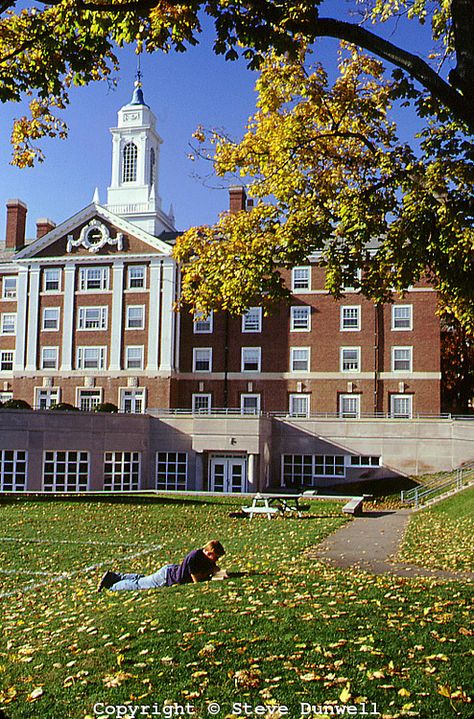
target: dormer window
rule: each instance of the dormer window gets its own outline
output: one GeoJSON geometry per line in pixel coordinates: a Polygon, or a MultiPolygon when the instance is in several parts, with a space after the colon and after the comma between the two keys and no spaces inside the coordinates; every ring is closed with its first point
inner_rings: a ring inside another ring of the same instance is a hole
{"type": "Polygon", "coordinates": [[[123,152],[122,179],[124,183],[136,181],[137,175],[137,159],[138,153],[137,146],[132,142],[130,142],[125,145],[123,152]]]}

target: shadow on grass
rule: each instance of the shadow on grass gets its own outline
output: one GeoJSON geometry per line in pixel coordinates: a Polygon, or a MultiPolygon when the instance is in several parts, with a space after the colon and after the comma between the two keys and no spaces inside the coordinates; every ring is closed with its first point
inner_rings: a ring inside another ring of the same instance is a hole
{"type": "Polygon", "coordinates": [[[30,502],[65,503],[98,503],[132,505],[194,505],[207,505],[220,504],[219,498],[213,500],[204,498],[190,497],[183,498],[177,497],[149,496],[128,496],[111,494],[106,496],[88,493],[83,495],[69,495],[65,496],[57,495],[31,494],[18,496],[6,495],[0,495],[0,505],[4,504],[6,505],[15,504],[21,502],[25,503],[30,502]]]}

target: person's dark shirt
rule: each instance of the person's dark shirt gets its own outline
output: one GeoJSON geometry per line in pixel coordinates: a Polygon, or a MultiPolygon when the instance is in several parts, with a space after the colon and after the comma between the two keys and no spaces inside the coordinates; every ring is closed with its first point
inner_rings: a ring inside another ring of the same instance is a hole
{"type": "Polygon", "coordinates": [[[200,580],[207,579],[213,574],[216,564],[205,555],[202,549],[197,549],[190,552],[184,559],[181,564],[171,565],[167,571],[166,586],[170,586],[176,584],[183,584],[193,582],[192,574],[198,577],[200,580]]]}

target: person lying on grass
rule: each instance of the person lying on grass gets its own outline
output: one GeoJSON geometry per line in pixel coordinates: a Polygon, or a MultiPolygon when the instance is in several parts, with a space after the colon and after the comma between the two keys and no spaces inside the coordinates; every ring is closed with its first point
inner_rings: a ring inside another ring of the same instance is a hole
{"type": "Polygon", "coordinates": [[[218,540],[211,540],[202,548],[193,550],[187,554],[181,564],[167,564],[151,575],[117,573],[110,571],[105,572],[100,581],[97,589],[100,593],[104,588],[113,591],[151,589],[178,584],[195,583],[215,578],[228,578],[227,573],[218,567],[216,561],[226,553],[222,545],[218,540]]]}

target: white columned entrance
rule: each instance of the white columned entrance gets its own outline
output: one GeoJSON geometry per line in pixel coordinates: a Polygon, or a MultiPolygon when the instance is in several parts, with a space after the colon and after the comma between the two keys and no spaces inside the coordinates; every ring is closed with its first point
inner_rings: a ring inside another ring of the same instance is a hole
{"type": "Polygon", "coordinates": [[[175,313],[173,307],[176,297],[176,267],[175,262],[171,259],[166,259],[163,263],[162,294],[161,319],[160,356],[159,370],[169,372],[174,369],[175,320],[175,313]]]}
{"type": "Polygon", "coordinates": [[[63,318],[62,347],[61,348],[61,362],[60,371],[68,371],[72,370],[72,352],[73,334],[74,304],[75,276],[75,266],[72,262],[65,265],[64,295],[63,318]]]}
{"type": "Polygon", "coordinates": [[[40,267],[33,267],[30,271],[29,293],[28,312],[28,326],[27,353],[26,370],[37,370],[37,350],[38,328],[39,298],[40,267]]]}
{"type": "Polygon", "coordinates": [[[111,324],[111,344],[109,369],[116,371],[121,369],[122,322],[123,306],[123,288],[124,262],[114,262],[113,271],[112,317],[111,324]]]}
{"type": "Polygon", "coordinates": [[[16,338],[16,343],[14,359],[14,371],[20,371],[25,369],[26,332],[27,324],[28,296],[28,267],[20,267],[18,274],[17,285],[17,315],[16,338]]]}
{"type": "Polygon", "coordinates": [[[150,294],[148,324],[148,342],[147,365],[147,370],[158,371],[159,352],[159,337],[161,304],[161,296],[160,289],[161,281],[162,261],[158,260],[152,259],[149,268],[149,287],[150,294]]]}

